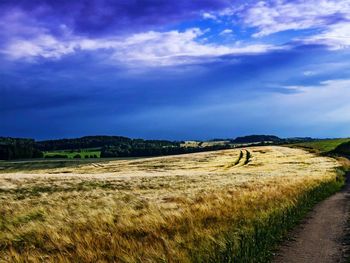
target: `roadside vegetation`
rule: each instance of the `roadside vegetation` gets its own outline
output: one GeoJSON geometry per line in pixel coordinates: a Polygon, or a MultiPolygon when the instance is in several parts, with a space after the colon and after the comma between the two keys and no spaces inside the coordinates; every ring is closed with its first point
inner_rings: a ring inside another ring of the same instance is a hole
{"type": "Polygon", "coordinates": [[[84,163],[76,166],[48,168],[30,171],[26,170],[0,174],[0,261],[7,262],[96,262],[100,261],[115,262],[263,262],[269,259],[271,250],[315,203],[340,189],[344,181],[343,173],[337,160],[327,157],[322,157],[297,149],[272,146],[189,154],[169,157],[84,163]]]}

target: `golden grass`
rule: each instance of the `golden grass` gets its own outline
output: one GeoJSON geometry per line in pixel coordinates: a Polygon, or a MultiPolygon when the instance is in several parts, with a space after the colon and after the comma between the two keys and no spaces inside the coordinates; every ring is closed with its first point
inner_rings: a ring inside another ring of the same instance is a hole
{"type": "MultiPolygon", "coordinates": [[[[279,147],[253,147],[246,150],[229,150],[145,159],[112,161],[104,163],[87,164],[75,167],[0,174],[0,262],[191,262],[226,261],[238,258],[254,260],[251,255],[265,248],[264,239],[269,240],[264,234],[278,235],[282,233],[269,231],[279,215],[285,224],[291,224],[285,216],[293,216],[294,210],[307,197],[325,185],[338,182],[337,168],[339,164],[336,160],[325,157],[318,157],[302,150],[279,147]]],[[[266,248],[271,244],[266,243],[266,248]]]]}

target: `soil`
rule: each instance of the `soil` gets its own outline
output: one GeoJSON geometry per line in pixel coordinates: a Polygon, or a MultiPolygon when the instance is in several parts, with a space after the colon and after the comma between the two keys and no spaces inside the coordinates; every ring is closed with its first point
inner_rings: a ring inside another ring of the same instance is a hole
{"type": "Polygon", "coordinates": [[[347,242],[349,231],[350,197],[350,182],[349,175],[346,184],[342,190],[316,205],[312,211],[308,215],[299,226],[294,229],[287,241],[282,244],[278,250],[275,257],[271,262],[280,263],[323,263],[346,262],[348,247],[348,242],[347,242]]]}

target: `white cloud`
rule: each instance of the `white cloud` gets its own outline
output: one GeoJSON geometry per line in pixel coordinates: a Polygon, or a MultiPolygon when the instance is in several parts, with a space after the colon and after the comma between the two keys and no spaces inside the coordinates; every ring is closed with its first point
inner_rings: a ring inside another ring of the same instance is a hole
{"type": "Polygon", "coordinates": [[[338,24],[332,25],[330,26],[321,33],[307,38],[301,39],[304,43],[311,44],[315,44],[316,43],[324,44],[330,46],[330,48],[335,50],[340,49],[349,48],[350,46],[350,23],[348,22],[343,22],[338,24]]]}
{"type": "Polygon", "coordinates": [[[111,59],[120,63],[131,65],[166,66],[195,63],[194,62],[209,60],[225,55],[262,53],[275,48],[274,46],[258,44],[252,45],[245,45],[235,44],[228,46],[206,43],[202,43],[197,39],[205,33],[196,27],[183,32],[177,31],[159,32],[151,31],[132,35],[125,38],[86,38],[69,34],[60,39],[48,34],[40,34],[30,39],[23,39],[18,37],[11,40],[1,52],[4,53],[13,59],[29,59],[34,60],[39,57],[57,59],[65,55],[76,52],[78,50],[86,50],[90,51],[106,49],[112,53],[111,59]]]}
{"type": "Polygon", "coordinates": [[[304,71],[303,74],[305,76],[313,76],[317,74],[315,71],[310,71],[312,70],[308,71],[304,71]]]}
{"type": "Polygon", "coordinates": [[[190,29],[183,32],[176,31],[164,32],[151,32],[135,35],[128,38],[119,45],[119,49],[116,50],[116,58],[120,58],[124,54],[125,59],[129,62],[142,62],[147,64],[162,65],[184,64],[196,62],[199,59],[208,59],[225,55],[251,53],[261,53],[272,49],[272,46],[266,45],[246,45],[248,46],[236,45],[228,46],[204,43],[197,40],[197,38],[203,34],[203,31],[196,29],[190,29]]]}
{"type": "Polygon", "coordinates": [[[292,1],[276,0],[271,2],[265,1],[260,1],[256,4],[246,9],[242,14],[244,23],[252,27],[258,28],[258,32],[253,35],[255,37],[260,37],[287,30],[298,30],[312,28],[322,28],[326,27],[330,24],[337,24],[342,16],[343,19],[350,19],[350,2],[347,0],[324,0],[292,1]]]}
{"type": "Polygon", "coordinates": [[[225,29],[219,33],[221,34],[219,35],[226,35],[231,34],[234,32],[230,29],[225,29]]]}
{"type": "MultiPolygon", "coordinates": [[[[76,35],[65,25],[60,25],[53,34],[41,24],[25,14],[20,10],[15,9],[9,14],[5,14],[4,19],[0,21],[0,36],[3,40],[0,52],[13,59],[37,60],[37,58],[58,59],[66,55],[82,50],[92,51],[99,50],[109,50],[112,60],[128,65],[140,65],[163,66],[195,63],[201,61],[212,61],[223,55],[248,54],[260,53],[283,48],[267,44],[259,44],[256,39],[254,44],[243,44],[238,41],[230,44],[208,43],[203,36],[206,32],[197,28],[193,28],[182,31],[175,30],[164,32],[150,31],[127,36],[123,38],[113,37],[90,38],[76,35]]],[[[328,45],[333,49],[350,48],[350,0],[310,0],[306,1],[300,0],[295,1],[273,0],[271,1],[260,1],[252,5],[247,4],[224,9],[216,13],[202,13],[202,17],[206,19],[213,19],[217,21],[224,17],[227,22],[227,17],[240,16],[245,24],[258,30],[252,37],[260,37],[287,30],[296,30],[312,28],[319,30],[314,35],[297,39],[292,39],[308,44],[323,44],[328,45]]],[[[219,35],[232,35],[232,30],[228,28],[221,31],[219,35]]]]}
{"type": "Polygon", "coordinates": [[[208,19],[217,20],[217,17],[213,14],[206,12],[205,13],[204,12],[202,16],[204,19],[208,19]]]}
{"type": "Polygon", "coordinates": [[[15,59],[20,59],[22,58],[31,60],[36,57],[51,58],[59,58],[70,53],[74,52],[75,46],[73,42],[63,42],[50,35],[43,34],[32,40],[16,39],[11,41],[8,46],[4,48],[2,52],[11,57],[15,59]]]}

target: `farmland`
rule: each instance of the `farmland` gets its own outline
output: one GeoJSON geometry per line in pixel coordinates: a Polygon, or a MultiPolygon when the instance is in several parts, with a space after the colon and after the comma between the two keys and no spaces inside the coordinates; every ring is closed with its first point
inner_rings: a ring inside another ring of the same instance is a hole
{"type": "Polygon", "coordinates": [[[219,262],[237,261],[242,262],[261,262],[269,258],[271,250],[290,228],[318,201],[338,190],[343,185],[343,177],[337,161],[331,158],[318,156],[300,149],[272,146],[266,146],[179,155],[164,157],[78,162],[71,165],[53,166],[40,165],[33,170],[18,166],[16,170],[6,170],[0,174],[0,262],[16,261],[47,262],[106,262],[110,261],[125,262],[219,262]]]}

